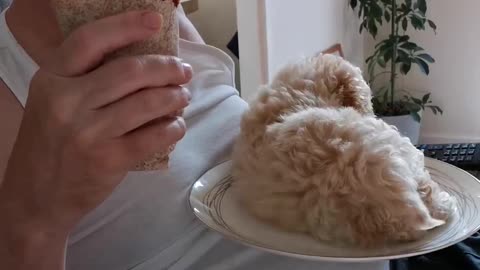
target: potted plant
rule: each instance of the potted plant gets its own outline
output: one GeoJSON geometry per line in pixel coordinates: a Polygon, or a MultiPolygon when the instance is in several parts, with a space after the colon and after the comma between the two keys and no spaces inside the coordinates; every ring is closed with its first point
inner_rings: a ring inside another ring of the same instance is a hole
{"type": "Polygon", "coordinates": [[[433,21],[427,18],[427,5],[426,0],[349,0],[350,7],[354,10],[358,10],[358,15],[361,20],[360,33],[364,31],[370,33],[375,40],[380,27],[386,22],[389,26],[390,33],[387,38],[378,42],[375,46],[374,53],[365,60],[368,68],[369,83],[373,91],[373,105],[376,115],[388,123],[394,125],[416,145],[418,142],[422,112],[427,108],[431,109],[434,114],[443,113],[441,108],[432,104],[430,92],[421,97],[415,96],[408,91],[398,88],[397,79],[400,74],[407,75],[411,70],[412,66],[418,66],[421,72],[428,76],[430,71],[430,64],[435,62],[434,58],[416,43],[412,41],[406,31],[411,27],[416,30],[426,30],[427,25],[436,33],[437,27],[433,21]],[[383,76],[388,76],[388,82],[378,87],[377,79],[383,76]]]}

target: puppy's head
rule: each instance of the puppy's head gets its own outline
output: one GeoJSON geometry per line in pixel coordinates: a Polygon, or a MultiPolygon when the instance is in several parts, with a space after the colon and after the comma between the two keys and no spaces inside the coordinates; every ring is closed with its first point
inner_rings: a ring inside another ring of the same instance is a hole
{"type": "Polygon", "coordinates": [[[287,65],[278,72],[272,83],[272,88],[281,87],[290,87],[296,90],[312,92],[328,106],[337,108],[344,107],[352,107],[362,114],[373,114],[371,90],[363,78],[360,69],[340,57],[328,54],[319,54],[319,55],[308,57],[287,65]]]}

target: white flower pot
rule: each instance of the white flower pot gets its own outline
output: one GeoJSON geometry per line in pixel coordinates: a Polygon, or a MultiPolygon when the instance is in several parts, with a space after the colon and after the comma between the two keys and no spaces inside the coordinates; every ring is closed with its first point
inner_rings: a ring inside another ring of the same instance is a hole
{"type": "Polygon", "coordinates": [[[394,126],[398,129],[401,134],[409,138],[414,145],[418,144],[420,135],[421,123],[418,122],[414,120],[412,116],[408,115],[403,115],[403,116],[381,117],[381,119],[385,121],[387,123],[394,126]]]}

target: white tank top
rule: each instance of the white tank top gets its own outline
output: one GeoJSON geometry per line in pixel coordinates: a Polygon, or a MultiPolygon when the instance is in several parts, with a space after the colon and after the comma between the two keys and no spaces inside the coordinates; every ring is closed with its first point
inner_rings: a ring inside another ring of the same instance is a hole
{"type": "MultiPolygon", "coordinates": [[[[272,255],[223,239],[219,234],[210,231],[194,217],[188,203],[188,196],[192,183],[205,172],[229,157],[233,139],[238,134],[241,115],[247,107],[234,88],[234,63],[222,50],[206,45],[193,43],[183,40],[180,44],[180,57],[193,66],[195,74],[188,87],[192,93],[191,105],[185,110],[185,118],[189,129],[186,136],[177,146],[171,157],[171,169],[167,172],[130,172],[122,183],[104,203],[86,216],[70,235],[66,257],[67,270],[159,270],[163,269],[178,270],[238,270],[242,269],[309,270],[341,270],[345,269],[372,270],[388,269],[388,262],[379,262],[367,264],[344,264],[309,262],[272,255]]],[[[23,106],[27,100],[30,81],[38,67],[17,42],[7,26],[4,12],[0,16],[0,77],[12,91],[23,106]]]]}

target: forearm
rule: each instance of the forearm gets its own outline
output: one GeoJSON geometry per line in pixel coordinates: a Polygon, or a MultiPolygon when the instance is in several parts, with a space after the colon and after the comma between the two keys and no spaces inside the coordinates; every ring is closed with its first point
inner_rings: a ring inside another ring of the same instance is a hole
{"type": "Polygon", "coordinates": [[[40,224],[31,221],[25,222],[26,219],[22,218],[20,213],[9,210],[0,198],[0,269],[19,270],[29,270],[33,269],[40,270],[63,270],[64,266],[65,250],[68,234],[52,230],[40,224]]]}
{"type": "Polygon", "coordinates": [[[195,27],[186,15],[183,9],[180,4],[178,13],[179,17],[179,30],[180,38],[193,42],[200,43],[204,44],[205,43],[201,36],[195,27]]]}

